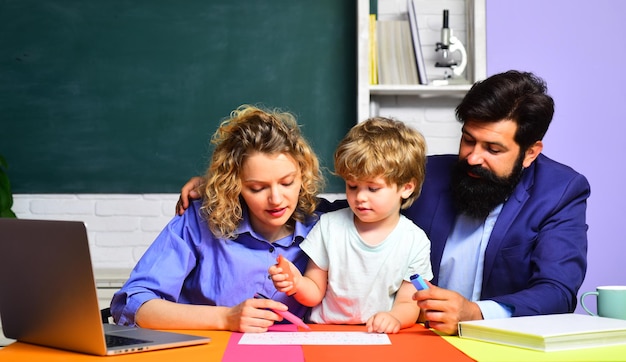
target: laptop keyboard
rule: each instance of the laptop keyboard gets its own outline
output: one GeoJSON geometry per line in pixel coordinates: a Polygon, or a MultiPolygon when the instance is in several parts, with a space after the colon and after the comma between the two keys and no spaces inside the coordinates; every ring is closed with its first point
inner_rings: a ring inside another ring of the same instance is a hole
{"type": "Polygon", "coordinates": [[[136,344],[146,343],[150,342],[150,341],[133,338],[117,336],[113,335],[105,334],[105,338],[107,347],[115,347],[131,345],[136,344]]]}

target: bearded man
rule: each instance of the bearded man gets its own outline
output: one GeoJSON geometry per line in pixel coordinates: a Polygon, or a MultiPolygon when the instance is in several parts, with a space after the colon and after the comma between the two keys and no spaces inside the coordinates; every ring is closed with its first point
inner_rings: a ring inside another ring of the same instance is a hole
{"type": "Polygon", "coordinates": [[[434,276],[430,289],[416,292],[414,297],[421,309],[420,320],[428,323],[430,327],[449,334],[456,334],[458,321],[573,312],[576,306],[577,294],[586,273],[587,253],[586,201],[590,194],[590,187],[586,178],[569,167],[554,161],[542,154],[543,139],[554,114],[554,103],[543,80],[530,73],[511,71],[492,76],[474,85],[456,109],[457,118],[463,125],[458,155],[429,156],[425,180],[420,198],[404,213],[426,232],[431,241],[431,259],[434,276]]]}

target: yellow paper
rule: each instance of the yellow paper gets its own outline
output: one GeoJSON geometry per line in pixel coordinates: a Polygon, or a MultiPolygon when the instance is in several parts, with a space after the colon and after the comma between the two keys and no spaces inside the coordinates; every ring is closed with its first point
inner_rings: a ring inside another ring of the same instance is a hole
{"type": "Polygon", "coordinates": [[[459,338],[458,336],[443,336],[444,339],[473,359],[480,362],[486,361],[503,362],[521,362],[544,361],[561,361],[566,362],[589,361],[626,361],[626,344],[615,346],[595,348],[589,348],[563,351],[543,352],[485,342],[459,338]]]}

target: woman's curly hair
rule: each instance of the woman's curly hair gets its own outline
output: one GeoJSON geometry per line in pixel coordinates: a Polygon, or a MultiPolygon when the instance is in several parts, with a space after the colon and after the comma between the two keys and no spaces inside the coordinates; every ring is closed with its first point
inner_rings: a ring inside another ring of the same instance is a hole
{"type": "Polygon", "coordinates": [[[258,152],[270,155],[283,153],[292,157],[297,162],[301,176],[302,182],[296,210],[290,220],[303,221],[314,214],[317,203],[317,196],[325,183],[319,168],[318,158],[302,134],[294,116],[290,113],[277,110],[265,110],[249,105],[243,105],[232,111],[229,118],[223,121],[211,140],[215,147],[202,189],[203,199],[202,211],[206,216],[210,230],[218,237],[233,239],[235,236],[234,232],[242,219],[243,200],[240,196],[242,188],[240,173],[245,160],[251,155],[258,152]]]}

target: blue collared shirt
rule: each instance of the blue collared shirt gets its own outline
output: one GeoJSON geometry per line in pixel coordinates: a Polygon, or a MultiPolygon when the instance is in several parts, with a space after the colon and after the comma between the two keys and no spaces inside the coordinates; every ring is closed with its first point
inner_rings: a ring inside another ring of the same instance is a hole
{"type": "Polygon", "coordinates": [[[484,221],[461,214],[457,217],[453,231],[447,239],[440,266],[439,286],[448,289],[455,291],[464,296],[468,300],[476,302],[481,310],[484,319],[507,318],[511,316],[512,312],[509,308],[494,301],[489,300],[479,301],[481,292],[485,250],[497,219],[501,211],[503,204],[493,209],[484,221]]]}
{"type": "Polygon", "coordinates": [[[159,298],[174,302],[188,304],[222,306],[234,306],[254,296],[255,292],[259,292],[287,305],[290,311],[301,318],[308,309],[299,304],[295,299],[277,291],[267,273],[269,267],[276,263],[276,258],[281,254],[291,261],[304,273],[309,258],[301,250],[299,245],[317,220],[313,218],[305,223],[296,222],[293,234],[271,243],[256,233],[251,226],[245,208],[243,218],[236,232],[237,236],[234,240],[216,238],[209,229],[207,222],[199,211],[202,201],[194,200],[184,215],[174,217],[146,251],[133,270],[127,282],[114,296],[111,303],[111,313],[118,324],[135,325],[135,315],[140,306],[151,299],[159,298]]]}

